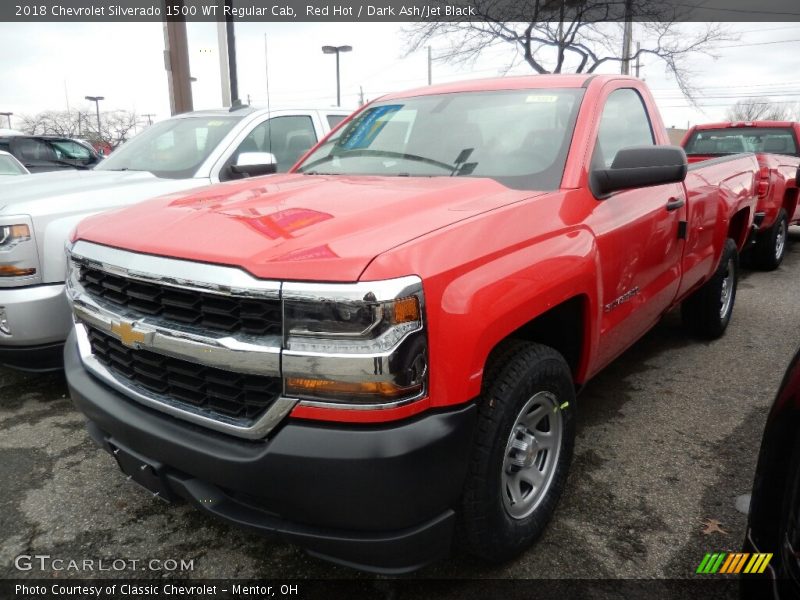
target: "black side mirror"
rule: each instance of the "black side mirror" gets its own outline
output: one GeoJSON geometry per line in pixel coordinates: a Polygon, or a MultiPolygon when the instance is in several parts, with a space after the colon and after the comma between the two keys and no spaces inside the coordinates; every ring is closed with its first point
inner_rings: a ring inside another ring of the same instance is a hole
{"type": "Polygon", "coordinates": [[[663,184],[680,182],[685,179],[688,169],[688,162],[684,149],[678,146],[637,146],[620,149],[617,153],[610,169],[593,169],[590,174],[590,187],[595,196],[602,199],[608,196],[612,192],[625,189],[654,186],[663,184]]]}

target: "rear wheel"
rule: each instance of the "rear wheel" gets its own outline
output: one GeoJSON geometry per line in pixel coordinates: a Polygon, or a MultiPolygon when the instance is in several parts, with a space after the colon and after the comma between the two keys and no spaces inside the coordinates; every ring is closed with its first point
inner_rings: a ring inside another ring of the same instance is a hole
{"type": "Polygon", "coordinates": [[[684,324],[696,335],[709,339],[714,339],[723,335],[731,317],[735,300],[738,281],[738,251],[734,240],[728,239],[725,244],[719,265],[713,277],[683,302],[681,309],[684,324]]]}
{"type": "Polygon", "coordinates": [[[758,236],[754,250],[753,255],[756,266],[761,269],[766,271],[777,269],[780,265],[785,255],[788,238],[788,218],[785,210],[781,208],[775,222],[771,228],[758,236]]]}
{"type": "Polygon", "coordinates": [[[513,341],[505,344],[486,371],[486,380],[480,406],[478,432],[463,501],[462,520],[463,536],[471,553],[491,562],[508,560],[526,549],[540,536],[551,517],[564,487],[574,444],[575,430],[574,420],[575,396],[570,369],[562,356],[547,346],[521,341],[513,341]]]}

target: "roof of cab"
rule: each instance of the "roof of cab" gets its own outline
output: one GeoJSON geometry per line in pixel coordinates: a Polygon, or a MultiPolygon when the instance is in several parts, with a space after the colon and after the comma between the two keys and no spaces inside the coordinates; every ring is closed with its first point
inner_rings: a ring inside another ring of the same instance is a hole
{"type": "Polygon", "coordinates": [[[752,121],[743,121],[731,121],[701,124],[694,126],[694,129],[699,130],[719,129],[752,127],[771,128],[787,128],[795,126],[798,123],[790,121],[762,121],[758,120],[752,121]]]}
{"type": "Polygon", "coordinates": [[[324,111],[329,113],[349,115],[352,111],[352,109],[337,107],[292,106],[271,106],[269,109],[265,106],[244,105],[234,109],[225,108],[213,109],[206,109],[184,113],[177,115],[171,118],[206,117],[243,117],[258,112],[273,112],[289,110],[296,111],[324,111]]]}
{"type": "Polygon", "coordinates": [[[545,74],[541,75],[531,75],[468,80],[432,85],[399,92],[393,92],[381,97],[380,100],[385,100],[427,95],[466,92],[526,89],[546,89],[587,87],[590,82],[601,84],[611,80],[622,79],[639,80],[633,77],[616,75],[574,74],[545,74]]]}

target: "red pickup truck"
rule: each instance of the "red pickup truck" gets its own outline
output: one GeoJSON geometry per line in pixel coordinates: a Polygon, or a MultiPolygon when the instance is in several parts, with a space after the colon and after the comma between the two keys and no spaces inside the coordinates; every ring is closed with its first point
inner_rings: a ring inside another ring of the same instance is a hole
{"type": "Polygon", "coordinates": [[[757,182],[758,202],[754,221],[758,227],[753,255],[757,266],[765,270],[774,270],[780,265],[785,254],[789,224],[800,222],[800,207],[798,203],[798,169],[800,165],[800,123],[776,121],[754,121],[750,122],[729,122],[705,124],[692,127],[686,134],[682,142],[690,163],[703,161],[745,152],[755,152],[759,165],[757,182]]]}
{"type": "Polygon", "coordinates": [[[575,439],[576,391],[680,302],[687,325],[702,337],[722,336],[731,317],[737,284],[738,255],[753,225],[757,163],[752,153],[688,166],[684,150],[669,143],[652,97],[641,80],[616,76],[540,76],[438,85],[389,95],[364,107],[308,153],[288,174],[238,181],[163,197],[81,222],[69,246],[68,293],[77,323],[65,348],[65,368],[72,399],[88,419],[91,438],[115,457],[122,471],[161,499],[187,499],[198,507],[241,526],[282,535],[316,555],[359,568],[388,572],[409,571],[447,554],[455,538],[489,562],[508,559],[527,548],[543,531],[564,488],[575,439]]]}

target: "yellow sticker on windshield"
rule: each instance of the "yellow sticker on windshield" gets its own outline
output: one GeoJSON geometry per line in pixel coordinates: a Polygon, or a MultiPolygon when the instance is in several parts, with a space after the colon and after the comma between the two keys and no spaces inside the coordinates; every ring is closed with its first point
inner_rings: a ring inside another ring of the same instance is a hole
{"type": "Polygon", "coordinates": [[[553,103],[557,101],[558,97],[555,95],[527,95],[525,102],[528,103],[553,103]]]}
{"type": "Polygon", "coordinates": [[[209,127],[213,127],[220,126],[224,125],[224,121],[209,121],[208,124],[209,127]]]}

